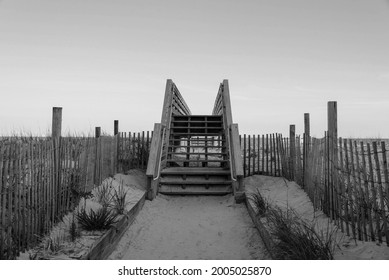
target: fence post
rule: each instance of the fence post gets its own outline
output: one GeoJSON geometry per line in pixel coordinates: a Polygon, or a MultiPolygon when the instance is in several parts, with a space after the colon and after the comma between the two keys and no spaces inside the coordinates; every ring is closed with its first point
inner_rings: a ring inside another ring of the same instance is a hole
{"type": "Polygon", "coordinates": [[[304,189],[307,183],[306,177],[307,164],[309,148],[310,130],[310,114],[308,113],[304,113],[304,128],[303,147],[303,186],[302,186],[304,189]]]}
{"type": "Polygon", "coordinates": [[[118,120],[114,120],[114,136],[116,136],[118,134],[119,130],[119,121],[118,120]]]}
{"type": "Polygon", "coordinates": [[[289,143],[290,141],[289,147],[290,151],[289,156],[290,178],[287,179],[291,180],[295,180],[295,174],[296,156],[296,147],[295,143],[296,139],[295,134],[295,125],[290,125],[289,136],[289,143]]]}
{"type": "MultiPolygon", "coordinates": [[[[60,177],[61,165],[60,154],[61,146],[61,139],[62,117],[62,107],[53,107],[52,114],[52,137],[54,157],[54,181],[53,188],[54,196],[57,201],[60,201],[60,192],[59,192],[61,176],[60,177]]],[[[58,203],[55,203],[56,206],[54,210],[54,216],[55,220],[60,210],[58,203]]]]}
{"type": "Polygon", "coordinates": [[[338,182],[337,178],[338,166],[338,161],[337,154],[338,150],[337,141],[338,137],[337,124],[337,101],[329,101],[327,109],[328,117],[328,130],[327,134],[328,138],[328,153],[329,167],[327,171],[329,173],[327,178],[328,178],[329,193],[330,199],[331,204],[329,205],[331,217],[333,218],[337,217],[335,201],[337,200],[338,193],[338,182]]]}
{"type": "Polygon", "coordinates": [[[101,127],[95,127],[95,148],[94,173],[94,183],[95,185],[99,185],[100,173],[100,155],[99,150],[99,139],[101,135],[101,127]]]}
{"type": "Polygon", "coordinates": [[[115,154],[114,159],[113,159],[115,163],[114,164],[114,168],[113,172],[116,173],[118,172],[119,156],[119,141],[120,137],[119,132],[119,122],[118,120],[114,120],[114,139],[116,140],[115,145],[116,146],[115,150],[115,154]]]}

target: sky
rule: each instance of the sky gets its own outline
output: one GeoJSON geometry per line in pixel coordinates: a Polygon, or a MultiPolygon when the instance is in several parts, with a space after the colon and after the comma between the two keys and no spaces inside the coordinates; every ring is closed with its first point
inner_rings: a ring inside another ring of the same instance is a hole
{"type": "Polygon", "coordinates": [[[152,130],[154,123],[160,123],[166,80],[172,78],[194,114],[211,114],[220,82],[224,79],[229,80],[233,119],[237,123],[241,134],[288,133],[290,124],[296,124],[296,134],[303,133],[304,113],[310,113],[312,135],[322,137],[327,125],[327,101],[338,101],[338,134],[343,137],[374,137],[389,138],[389,2],[384,0],[199,0],[195,1],[175,0],[138,0],[0,0],[0,134],[23,133],[41,134],[50,131],[52,107],[63,107],[63,133],[91,133],[97,125],[108,133],[112,133],[114,120],[119,119],[120,131],[152,130]]]}

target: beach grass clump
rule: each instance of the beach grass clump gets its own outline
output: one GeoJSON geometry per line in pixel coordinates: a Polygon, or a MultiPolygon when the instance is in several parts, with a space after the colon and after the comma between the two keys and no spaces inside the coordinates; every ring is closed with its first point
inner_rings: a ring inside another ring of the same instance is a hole
{"type": "Polygon", "coordinates": [[[279,208],[275,207],[268,211],[266,217],[271,230],[272,235],[275,237],[276,246],[275,251],[275,255],[280,259],[305,260],[329,260],[333,259],[333,254],[336,246],[335,235],[336,229],[331,230],[327,228],[326,232],[317,232],[313,223],[310,223],[300,218],[294,211],[290,210],[284,212],[279,208]]]}
{"type": "Polygon", "coordinates": [[[100,230],[105,230],[110,228],[116,221],[117,214],[111,210],[106,207],[102,207],[94,211],[92,208],[88,211],[83,208],[76,214],[78,223],[82,229],[89,231],[100,230]]]}
{"type": "Polygon", "coordinates": [[[92,191],[92,195],[95,201],[99,203],[105,208],[109,207],[111,203],[113,198],[112,189],[112,184],[113,180],[111,178],[110,180],[106,180],[99,186],[95,187],[92,191]]]}
{"type": "Polygon", "coordinates": [[[126,207],[128,203],[127,198],[127,194],[128,190],[125,190],[122,182],[118,187],[116,191],[116,189],[114,189],[114,193],[112,197],[112,202],[110,206],[117,214],[123,214],[126,207]]]}
{"type": "Polygon", "coordinates": [[[256,215],[261,217],[265,215],[268,210],[270,209],[270,205],[268,201],[262,196],[258,189],[257,190],[257,191],[248,195],[248,199],[251,200],[255,208],[256,215]]]}

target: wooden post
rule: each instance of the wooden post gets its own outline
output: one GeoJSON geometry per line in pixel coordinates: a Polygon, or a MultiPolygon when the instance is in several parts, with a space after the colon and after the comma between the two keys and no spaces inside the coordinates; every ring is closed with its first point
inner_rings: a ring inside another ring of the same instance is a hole
{"type": "Polygon", "coordinates": [[[295,136],[295,125],[290,125],[289,135],[289,139],[290,145],[289,144],[290,151],[289,156],[290,176],[289,180],[294,180],[295,178],[295,164],[296,162],[295,157],[296,159],[295,141],[296,137],[295,136]]]}
{"type": "MultiPolygon", "coordinates": [[[[53,190],[55,199],[59,200],[60,193],[58,192],[60,184],[61,176],[60,172],[61,170],[61,165],[60,154],[61,143],[60,139],[61,139],[62,117],[62,107],[53,107],[52,114],[52,138],[54,154],[54,179],[53,190]]],[[[55,215],[57,214],[59,209],[55,209],[55,215]]]]}
{"type": "Polygon", "coordinates": [[[101,135],[101,127],[95,127],[95,139],[96,137],[95,146],[95,151],[94,170],[94,183],[95,185],[99,185],[100,172],[99,167],[100,167],[99,152],[99,138],[101,135]]]}
{"type": "MultiPolygon", "coordinates": [[[[337,156],[338,152],[338,137],[337,114],[337,101],[329,101],[327,106],[328,122],[327,121],[328,129],[327,133],[328,137],[328,153],[329,167],[327,171],[328,173],[328,189],[331,195],[338,189],[338,181],[337,177],[338,171],[338,160],[337,156]]],[[[331,215],[334,219],[334,205],[330,205],[331,209],[331,215]]],[[[350,143],[350,148],[352,152],[352,143],[350,143]]]]}
{"type": "Polygon", "coordinates": [[[119,128],[119,122],[118,120],[114,120],[114,136],[116,136],[115,143],[116,150],[115,152],[114,165],[113,172],[116,173],[118,172],[119,154],[119,143],[120,139],[119,128]]]}
{"type": "Polygon", "coordinates": [[[114,120],[114,135],[116,136],[119,132],[119,121],[118,120],[114,120]]]}
{"type": "Polygon", "coordinates": [[[308,113],[304,113],[304,128],[303,147],[303,186],[302,186],[304,189],[307,183],[306,176],[307,163],[308,157],[309,145],[310,145],[308,140],[310,139],[310,114],[308,113]]]}

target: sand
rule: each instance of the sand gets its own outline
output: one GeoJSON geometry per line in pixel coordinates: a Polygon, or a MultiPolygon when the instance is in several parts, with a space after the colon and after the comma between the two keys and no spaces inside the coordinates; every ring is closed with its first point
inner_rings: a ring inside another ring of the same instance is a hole
{"type": "Polygon", "coordinates": [[[268,259],[265,248],[256,229],[249,216],[244,204],[235,204],[234,199],[231,195],[225,196],[171,196],[159,195],[152,201],[146,201],[144,207],[139,214],[134,223],[123,236],[116,249],[108,259],[135,259],[139,260],[156,259],[268,259]]]}
{"type": "MultiPolygon", "coordinates": [[[[293,208],[298,214],[300,216],[306,220],[311,221],[315,220],[317,230],[326,230],[328,227],[335,228],[334,224],[330,222],[326,215],[321,211],[314,211],[313,205],[305,192],[294,182],[290,182],[282,178],[256,175],[244,179],[247,193],[254,192],[258,189],[264,197],[274,205],[284,208],[293,208]]],[[[389,247],[384,244],[377,244],[374,242],[368,242],[356,241],[342,233],[341,234],[340,228],[336,234],[336,238],[339,244],[339,248],[335,251],[334,259],[356,260],[360,259],[365,260],[375,259],[382,260],[389,260],[389,247]]]]}

